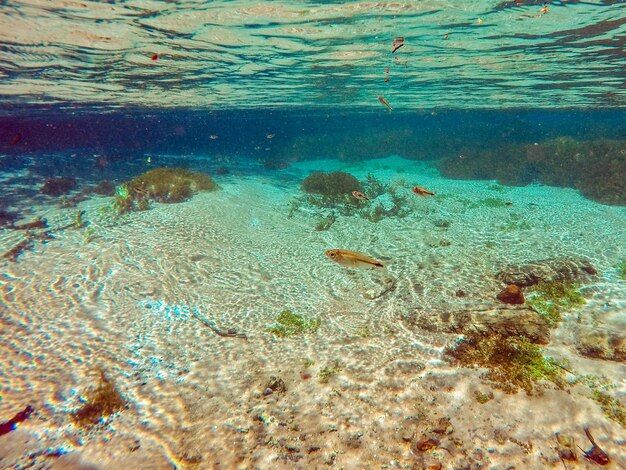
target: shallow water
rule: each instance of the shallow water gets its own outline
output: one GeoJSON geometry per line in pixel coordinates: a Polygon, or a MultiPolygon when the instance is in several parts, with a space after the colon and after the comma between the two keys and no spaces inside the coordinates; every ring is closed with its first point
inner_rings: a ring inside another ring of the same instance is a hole
{"type": "Polygon", "coordinates": [[[624,2],[282,2],[64,2],[54,7],[33,1],[0,4],[0,183],[0,468],[343,468],[594,468],[585,427],[609,458],[609,468],[626,468],[626,379],[626,118],[623,107],[624,2]],[[177,184],[145,179],[161,168],[184,169],[211,176],[218,190],[191,189],[187,195],[177,184]],[[324,253],[330,249],[351,250],[383,264],[385,268],[353,269],[334,262],[324,253]],[[323,197],[310,189],[316,172],[346,172],[354,177],[326,184],[323,197]],[[525,304],[511,305],[497,298],[509,283],[521,285],[525,304]],[[403,37],[406,45],[390,53],[396,37],[403,37]],[[351,194],[357,186],[370,200],[359,200],[351,194]],[[383,95],[394,108],[390,112],[377,98],[383,95]],[[415,185],[435,194],[418,196],[415,185]]]}

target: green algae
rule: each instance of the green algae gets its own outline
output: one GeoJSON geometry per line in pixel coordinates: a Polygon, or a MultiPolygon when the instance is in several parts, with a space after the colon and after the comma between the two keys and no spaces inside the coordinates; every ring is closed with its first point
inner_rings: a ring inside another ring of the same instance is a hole
{"type": "Polygon", "coordinates": [[[318,379],[319,383],[326,384],[330,379],[332,377],[342,371],[342,367],[339,363],[335,361],[327,365],[321,369],[318,373],[318,379]]]}
{"type": "Polygon", "coordinates": [[[623,260],[616,266],[618,275],[621,277],[619,278],[626,280],[626,260],[623,260]]]}
{"type": "Polygon", "coordinates": [[[561,365],[553,359],[544,357],[541,348],[523,336],[510,336],[498,335],[484,336],[477,334],[472,334],[460,340],[453,348],[446,348],[446,354],[459,364],[465,367],[487,368],[484,378],[493,383],[494,386],[503,390],[508,393],[513,393],[521,389],[531,394],[538,381],[547,380],[562,388],[565,384],[563,379],[564,371],[561,365]]]}
{"type": "Polygon", "coordinates": [[[475,392],[474,390],[474,397],[478,403],[482,404],[486,403],[494,398],[494,394],[491,391],[487,393],[480,391],[476,390],[475,392]]]}
{"type": "Polygon", "coordinates": [[[268,328],[267,331],[281,338],[313,333],[319,329],[320,324],[320,320],[308,317],[303,315],[295,314],[288,310],[285,310],[279,314],[274,325],[268,328]]]}
{"type": "Polygon", "coordinates": [[[526,302],[528,306],[539,313],[548,323],[550,327],[555,327],[562,319],[562,314],[575,308],[585,304],[585,299],[579,292],[580,286],[572,282],[546,281],[548,282],[542,282],[528,288],[525,293],[526,297],[526,302]]]}
{"type": "Polygon", "coordinates": [[[593,375],[584,375],[582,376],[577,376],[576,379],[588,386],[591,392],[591,397],[595,402],[599,404],[604,414],[607,418],[617,422],[626,429],[626,408],[622,403],[606,392],[616,387],[616,385],[611,383],[605,376],[600,377],[593,375]]]}

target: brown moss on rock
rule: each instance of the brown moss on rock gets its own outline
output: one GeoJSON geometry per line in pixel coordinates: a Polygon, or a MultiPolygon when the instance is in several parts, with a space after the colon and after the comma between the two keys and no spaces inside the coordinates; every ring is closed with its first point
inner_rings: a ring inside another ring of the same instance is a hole
{"type": "Polygon", "coordinates": [[[209,175],[180,168],[157,168],[148,171],[132,180],[128,183],[128,189],[131,194],[144,195],[149,199],[159,202],[170,203],[180,202],[190,198],[195,192],[204,191],[213,191],[219,188],[209,175]]]}
{"type": "Polygon", "coordinates": [[[302,183],[302,189],[306,192],[316,194],[330,198],[340,198],[344,196],[349,195],[356,190],[361,192],[361,184],[357,178],[348,173],[338,171],[330,173],[316,172],[311,173],[302,183]]]}
{"type": "Polygon", "coordinates": [[[99,377],[99,381],[96,387],[87,392],[86,396],[86,400],[82,407],[73,412],[71,416],[73,423],[80,427],[85,428],[91,427],[98,424],[104,417],[109,416],[125,408],[126,402],[117,389],[113,380],[107,377],[103,370],[98,370],[99,377]]]}

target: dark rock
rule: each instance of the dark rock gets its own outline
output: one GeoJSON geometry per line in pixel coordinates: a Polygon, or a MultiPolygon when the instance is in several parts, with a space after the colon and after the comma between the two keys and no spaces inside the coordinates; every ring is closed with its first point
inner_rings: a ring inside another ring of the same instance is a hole
{"type": "Polygon", "coordinates": [[[597,270],[593,266],[589,260],[582,258],[569,258],[567,259],[550,259],[509,266],[497,274],[498,279],[507,284],[514,284],[521,287],[528,287],[542,282],[557,281],[575,280],[597,274],[597,270]]]}
{"type": "Polygon", "coordinates": [[[514,284],[510,284],[505,288],[497,295],[497,299],[504,303],[516,305],[524,304],[525,301],[522,289],[518,286],[514,284]]]}
{"type": "Polygon", "coordinates": [[[458,297],[465,297],[467,294],[462,289],[458,289],[457,291],[456,289],[455,295],[458,297]]]}
{"type": "Polygon", "coordinates": [[[50,178],[46,180],[44,184],[40,190],[41,193],[50,196],[58,196],[69,193],[73,189],[75,188],[77,184],[76,179],[72,178],[58,177],[60,178],[50,178]]]}

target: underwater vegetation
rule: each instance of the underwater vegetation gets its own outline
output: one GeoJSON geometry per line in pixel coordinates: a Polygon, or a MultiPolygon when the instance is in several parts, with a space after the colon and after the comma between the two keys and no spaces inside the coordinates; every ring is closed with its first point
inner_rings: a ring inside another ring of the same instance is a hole
{"type": "Polygon", "coordinates": [[[563,377],[564,371],[559,363],[550,358],[543,357],[541,348],[523,336],[508,336],[499,334],[485,335],[470,333],[456,343],[454,347],[446,349],[445,354],[455,362],[465,367],[487,368],[484,378],[493,383],[494,386],[508,393],[514,393],[520,389],[524,390],[531,395],[538,381],[545,380],[551,381],[561,388],[565,385],[563,377]]]}
{"type": "Polygon", "coordinates": [[[585,375],[583,376],[577,376],[577,381],[583,383],[588,386],[591,392],[591,397],[595,402],[599,404],[606,417],[619,423],[622,427],[626,428],[626,409],[618,400],[607,393],[606,391],[617,387],[608,381],[605,377],[600,377],[593,375],[585,375]]]}
{"type": "Polygon", "coordinates": [[[343,370],[339,362],[333,361],[319,370],[318,375],[318,382],[324,384],[328,383],[329,379],[337,374],[343,370]]]}
{"type": "Polygon", "coordinates": [[[275,324],[266,330],[276,336],[282,338],[317,332],[321,323],[319,319],[311,318],[303,315],[295,314],[288,310],[284,310],[277,316],[275,324]]]}
{"type": "Polygon", "coordinates": [[[202,191],[217,191],[218,186],[209,175],[180,168],[157,168],[148,171],[117,187],[115,192],[113,206],[117,214],[120,214],[134,210],[147,210],[150,201],[166,203],[178,203],[191,198],[194,193],[202,191]]]}
{"type": "Polygon", "coordinates": [[[302,184],[304,195],[293,199],[290,203],[289,217],[293,216],[300,208],[307,207],[314,210],[323,209],[333,209],[334,212],[329,215],[325,214],[318,214],[319,218],[315,226],[316,231],[328,230],[335,221],[337,214],[348,216],[359,216],[374,223],[378,222],[387,217],[404,217],[410,213],[407,196],[402,193],[400,189],[405,183],[384,184],[369,173],[364,181],[360,181],[350,174],[343,172],[335,172],[329,173],[315,172],[306,177],[302,184]],[[360,200],[351,193],[357,191],[364,193],[369,200],[360,200]]]}
{"type": "Polygon", "coordinates": [[[85,428],[91,427],[98,424],[102,419],[126,408],[126,402],[117,389],[113,380],[107,377],[103,370],[98,370],[99,380],[96,387],[86,393],[86,400],[82,407],[78,409],[71,414],[71,418],[73,423],[80,427],[85,428]]]}
{"type": "Polygon", "coordinates": [[[626,260],[622,261],[616,266],[618,274],[622,280],[623,279],[626,280],[626,260]]]}
{"type": "Polygon", "coordinates": [[[352,198],[351,193],[354,191],[362,191],[362,186],[358,179],[351,174],[339,171],[329,173],[319,172],[313,172],[302,181],[302,190],[307,193],[310,193],[322,196],[324,205],[330,205],[342,202],[347,202],[352,198]]]}
{"type": "Polygon", "coordinates": [[[584,196],[605,204],[626,205],[626,141],[601,139],[584,141],[579,141],[569,137],[560,137],[539,143],[519,145],[507,144],[501,146],[475,149],[469,149],[463,153],[464,158],[452,157],[442,159],[438,166],[443,175],[451,178],[468,179],[496,179],[500,184],[518,186],[538,182],[548,185],[578,189],[584,196]]]}
{"type": "Polygon", "coordinates": [[[585,298],[579,293],[580,285],[572,282],[546,281],[548,282],[541,282],[530,287],[526,291],[526,302],[528,306],[540,314],[548,323],[549,327],[555,327],[562,319],[562,314],[586,303],[585,298]]]}
{"type": "Polygon", "coordinates": [[[56,178],[48,178],[44,183],[40,190],[41,193],[50,196],[60,196],[68,193],[72,190],[77,186],[77,181],[73,178],[60,177],[56,178]]]}

